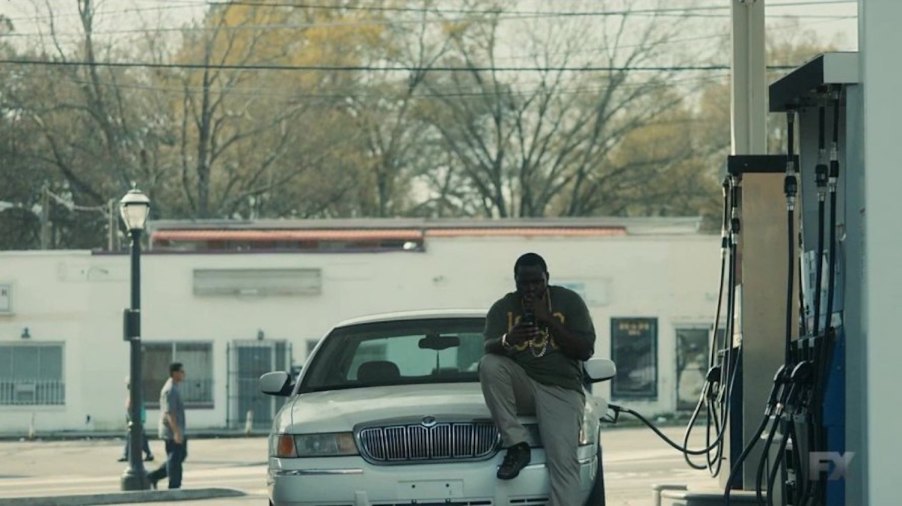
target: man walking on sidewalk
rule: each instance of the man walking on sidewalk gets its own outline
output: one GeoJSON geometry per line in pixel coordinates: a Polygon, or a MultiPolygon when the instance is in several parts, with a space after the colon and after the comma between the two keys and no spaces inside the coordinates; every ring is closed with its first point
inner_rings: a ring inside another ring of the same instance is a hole
{"type": "Polygon", "coordinates": [[[169,489],[177,489],[181,487],[182,473],[182,464],[187,456],[187,441],[185,411],[179,388],[179,384],[184,380],[186,373],[181,363],[175,362],[170,365],[170,377],[166,382],[161,390],[160,397],[160,405],[161,415],[159,425],[159,437],[165,441],[165,448],[167,456],[166,462],[156,470],[147,474],[152,488],[157,488],[157,482],[168,476],[169,480],[169,489]]]}
{"type": "MultiPolygon", "coordinates": [[[[153,461],[154,457],[150,448],[146,430],[146,410],[144,405],[142,404],[140,412],[140,418],[142,430],[142,446],[145,456],[144,461],[153,461]]],[[[126,387],[128,392],[126,397],[125,406],[127,427],[130,423],[131,413],[130,379],[126,377],[126,387]]],[[[122,456],[117,460],[120,462],[127,462],[130,448],[130,439],[126,431],[125,445],[122,456]]]]}

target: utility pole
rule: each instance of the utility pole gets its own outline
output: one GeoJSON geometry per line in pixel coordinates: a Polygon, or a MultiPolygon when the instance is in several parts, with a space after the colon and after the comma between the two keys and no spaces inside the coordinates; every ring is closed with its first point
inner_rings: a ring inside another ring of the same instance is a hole
{"type": "MultiPolygon", "coordinates": [[[[784,202],[783,174],[749,173],[741,175],[740,206],[741,231],[739,249],[741,261],[737,277],[737,286],[728,289],[741,291],[738,325],[742,351],[738,387],[741,401],[731,409],[728,469],[733,466],[746,443],[752,440],[770,389],[772,375],[783,362],[784,338],[784,301],[773,295],[775,289],[784,286],[788,275],[784,267],[785,247],[774,247],[784,243],[785,229],[785,208],[778,204],[784,202]]],[[[732,155],[763,155],[767,153],[766,138],[767,94],[765,44],[765,0],[732,0],[732,40],[733,54],[732,77],[732,155]]],[[[763,452],[756,449],[746,460],[736,484],[744,490],[753,490],[759,459],[767,459],[766,447],[763,452]]]]}
{"type": "Polygon", "coordinates": [[[50,221],[49,217],[50,209],[50,198],[49,189],[46,183],[42,186],[41,195],[40,233],[40,246],[43,251],[49,249],[50,243],[50,221]]]}
{"type": "Polygon", "coordinates": [[[111,252],[118,251],[117,238],[118,238],[117,229],[117,212],[116,199],[109,199],[107,206],[108,230],[108,251],[111,252]]]}

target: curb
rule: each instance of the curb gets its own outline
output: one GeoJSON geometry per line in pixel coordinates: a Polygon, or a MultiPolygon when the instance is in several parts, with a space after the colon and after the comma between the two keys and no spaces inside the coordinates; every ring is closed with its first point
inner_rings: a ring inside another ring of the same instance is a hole
{"type": "Polygon", "coordinates": [[[245,492],[239,490],[226,488],[207,488],[203,489],[186,489],[153,491],[149,490],[128,492],[58,496],[8,498],[0,498],[0,506],[81,506],[111,504],[161,502],[184,501],[194,500],[246,496],[245,492]]]}

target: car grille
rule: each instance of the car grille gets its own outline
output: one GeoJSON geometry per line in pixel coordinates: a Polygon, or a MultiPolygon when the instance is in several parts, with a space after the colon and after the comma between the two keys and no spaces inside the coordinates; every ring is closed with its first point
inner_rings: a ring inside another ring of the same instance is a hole
{"type": "Polygon", "coordinates": [[[493,506],[493,501],[489,499],[482,500],[476,499],[478,500],[470,500],[456,501],[450,500],[438,502],[425,502],[416,500],[405,502],[401,502],[373,503],[373,506],[409,506],[413,505],[420,506],[493,506]]]}
{"type": "Polygon", "coordinates": [[[359,430],[358,439],[362,457],[374,463],[388,464],[418,461],[476,460],[487,458],[495,453],[500,441],[500,435],[495,425],[489,422],[465,422],[461,423],[439,423],[428,427],[421,424],[396,425],[377,427],[369,427],[359,430]]]}

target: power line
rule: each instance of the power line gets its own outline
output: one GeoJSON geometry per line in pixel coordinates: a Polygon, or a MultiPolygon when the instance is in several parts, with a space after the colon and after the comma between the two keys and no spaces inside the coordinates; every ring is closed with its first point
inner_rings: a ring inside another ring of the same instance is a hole
{"type": "MultiPolygon", "coordinates": [[[[200,4],[195,5],[185,4],[180,5],[163,5],[151,7],[140,7],[118,10],[101,10],[95,11],[95,18],[102,16],[122,14],[129,14],[153,11],[169,11],[174,9],[197,8],[200,4]]],[[[15,23],[23,21],[34,21],[51,20],[74,17],[78,17],[81,15],[76,12],[68,12],[66,13],[58,13],[30,16],[7,16],[6,19],[15,23]]]]}
{"type": "MultiPolygon", "coordinates": [[[[713,39],[723,39],[729,37],[729,33],[713,34],[673,39],[661,42],[655,45],[671,45],[713,39]]],[[[496,60],[532,60],[540,55],[534,54],[529,55],[496,56],[496,60]]],[[[570,50],[553,53],[547,53],[549,56],[561,54],[586,54],[598,52],[601,49],[595,48],[593,49],[570,50]]],[[[841,17],[825,21],[821,20],[806,24],[806,26],[829,23],[829,22],[853,18],[853,15],[848,17],[841,17]]],[[[777,26],[770,29],[772,31],[777,31],[789,29],[797,30],[797,26],[777,26]]],[[[269,25],[251,26],[245,25],[245,28],[252,28],[256,29],[268,27],[279,28],[275,25],[269,25]]],[[[638,44],[620,44],[618,48],[638,47],[638,44]]],[[[117,33],[134,33],[147,30],[122,30],[117,33]]],[[[158,28],[157,31],[169,30],[176,31],[182,29],[176,28],[158,28]]],[[[30,34],[18,33],[20,34],[13,33],[6,36],[26,36],[30,34]]],[[[84,34],[78,33],[70,33],[65,35],[81,37],[84,34]]]]}
{"type": "MultiPolygon", "coordinates": [[[[218,31],[231,32],[246,30],[266,30],[281,29],[296,30],[314,28],[352,27],[357,26],[399,24],[438,23],[458,22],[469,21],[464,18],[445,19],[439,18],[427,19],[387,20],[381,19],[301,23],[245,24],[230,26],[193,26],[138,28],[103,30],[93,30],[92,35],[117,35],[163,33],[218,32],[218,31]]],[[[823,16],[803,16],[807,19],[819,23],[826,21],[832,22],[856,19],[855,15],[827,15],[823,16]]],[[[41,32],[11,32],[2,36],[16,38],[49,35],[41,32]]],[[[80,37],[84,34],[80,32],[56,32],[55,36],[80,37]]],[[[523,20],[531,18],[523,16],[521,17],[504,17],[503,20],[523,20]]],[[[799,19],[801,16],[785,16],[790,19],[799,19]]],[[[729,16],[719,16],[705,16],[725,19],[729,16]]]]}
{"type": "MultiPolygon", "coordinates": [[[[418,73],[433,72],[451,73],[462,72],[675,72],[698,71],[718,71],[729,70],[731,66],[722,64],[671,66],[583,66],[478,66],[468,67],[446,66],[425,67],[404,65],[392,66],[346,65],[282,65],[236,64],[161,63],[147,62],[99,62],[77,61],[55,61],[24,59],[0,59],[0,64],[31,66],[94,67],[121,68],[136,68],[204,70],[294,71],[355,72],[414,72],[418,73]]],[[[767,66],[767,70],[789,70],[797,67],[788,65],[767,66]]]]}
{"type": "MultiPolygon", "coordinates": [[[[730,9],[729,5],[719,6],[704,6],[632,9],[601,11],[556,11],[552,10],[544,11],[524,11],[497,9],[458,9],[355,5],[335,5],[300,2],[290,2],[238,0],[219,1],[211,0],[204,3],[208,6],[219,7],[242,6],[272,8],[291,8],[316,10],[382,12],[481,15],[505,15],[553,17],[585,17],[639,15],[652,15],[676,13],[686,14],[704,11],[717,11],[730,9]]],[[[810,2],[792,2],[771,5],[767,7],[787,7],[832,4],[845,4],[856,3],[857,0],[819,0],[810,2]]],[[[718,17],[730,16],[726,14],[718,17]]]]}
{"type": "MultiPolygon", "coordinates": [[[[446,19],[434,18],[430,19],[387,20],[381,19],[343,21],[296,23],[246,24],[227,26],[193,26],[137,28],[102,30],[93,30],[92,35],[118,35],[162,33],[178,33],[231,32],[247,30],[266,30],[281,29],[296,30],[314,28],[352,27],[357,26],[399,24],[438,23],[458,22],[469,21],[464,18],[446,19]]],[[[72,37],[81,37],[85,34],[79,32],[58,32],[54,34],[50,34],[39,32],[10,32],[2,37],[19,38],[50,35],[72,37]]],[[[818,22],[829,21],[855,20],[856,16],[832,15],[830,16],[805,16],[805,18],[818,22]]],[[[524,20],[530,18],[525,17],[505,17],[504,20],[524,20]]],[[[729,16],[705,16],[709,17],[726,18],[729,16]]],[[[798,19],[800,16],[787,16],[791,19],[798,19]]]]}
{"type": "MultiPolygon", "coordinates": [[[[216,87],[209,90],[216,94],[227,94],[235,97],[266,98],[281,99],[287,101],[309,99],[330,99],[334,100],[352,98],[393,98],[391,94],[367,92],[363,93],[356,92],[342,93],[274,93],[263,88],[250,87],[244,88],[234,88],[216,87]]],[[[478,97],[505,95],[530,95],[542,90],[539,88],[529,88],[519,89],[515,88],[499,92],[457,90],[426,93],[420,91],[410,97],[414,99],[432,99],[478,97]]],[[[166,86],[132,83],[103,83],[99,85],[109,88],[149,91],[181,95],[187,92],[199,92],[205,88],[199,85],[187,86],[166,86]]],[[[647,82],[621,84],[617,88],[662,87],[673,84],[700,83],[713,82],[728,77],[729,73],[722,73],[678,79],[670,79],[665,83],[651,85],[647,82]]],[[[562,87],[555,90],[553,94],[570,95],[599,93],[607,88],[601,87],[562,87]]],[[[92,84],[89,81],[67,77],[66,81],[77,85],[92,84]]],[[[534,85],[537,83],[524,83],[534,85]]]]}
{"type": "MultiPolygon", "coordinates": [[[[429,9],[409,7],[353,6],[342,6],[315,4],[299,4],[280,2],[266,3],[243,0],[236,0],[228,2],[208,2],[196,5],[213,6],[292,7],[330,10],[389,12],[416,12],[438,14],[453,14],[469,16],[490,14],[501,20],[550,19],[564,17],[587,17],[638,16],[697,18],[729,18],[731,14],[704,14],[708,12],[729,9],[729,6],[708,6],[636,9],[602,11],[513,11],[493,10],[429,9]]],[[[305,23],[286,23],[259,25],[248,24],[212,27],[206,26],[161,27],[136,29],[94,30],[94,35],[118,35],[136,33],[194,32],[217,31],[256,30],[277,28],[296,29],[320,27],[360,26],[385,24],[440,23],[473,21],[469,18],[439,18],[393,19],[380,18],[324,21],[305,23]]],[[[815,15],[807,14],[803,16],[791,15],[767,16],[772,19],[776,17],[837,20],[854,19],[855,15],[815,15]]],[[[855,3],[850,0],[820,0],[813,2],[795,2],[773,5],[779,7],[855,3]]],[[[5,35],[7,37],[24,37],[42,35],[36,32],[13,32],[5,35]]],[[[56,33],[67,36],[80,36],[81,33],[56,33]]]]}

